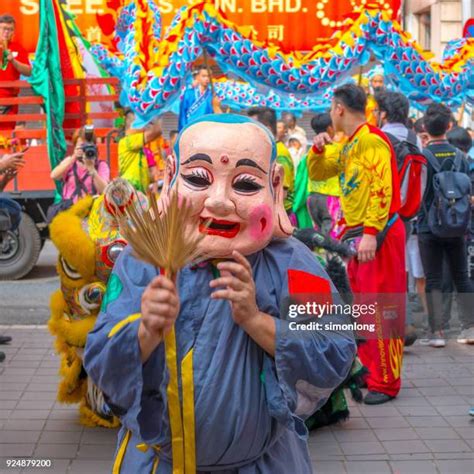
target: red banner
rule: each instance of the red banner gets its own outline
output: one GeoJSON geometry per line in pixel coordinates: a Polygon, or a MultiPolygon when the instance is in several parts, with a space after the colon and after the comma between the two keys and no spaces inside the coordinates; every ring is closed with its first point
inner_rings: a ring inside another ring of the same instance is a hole
{"type": "MultiPolygon", "coordinates": [[[[382,8],[390,12],[393,18],[398,18],[401,0],[215,0],[215,4],[226,15],[229,20],[240,26],[252,26],[258,35],[258,39],[263,41],[268,40],[282,46],[285,51],[300,50],[309,50],[320,41],[329,38],[334,31],[342,26],[343,20],[349,16],[356,7],[371,7],[382,8]]],[[[71,12],[75,15],[78,26],[89,41],[110,44],[118,11],[124,2],[123,0],[65,0],[71,12]]],[[[16,40],[31,52],[35,50],[38,33],[38,0],[2,0],[1,13],[11,13],[17,19],[17,29],[16,40]]],[[[163,15],[164,26],[168,26],[179,7],[195,3],[195,0],[155,0],[163,15]]]]}

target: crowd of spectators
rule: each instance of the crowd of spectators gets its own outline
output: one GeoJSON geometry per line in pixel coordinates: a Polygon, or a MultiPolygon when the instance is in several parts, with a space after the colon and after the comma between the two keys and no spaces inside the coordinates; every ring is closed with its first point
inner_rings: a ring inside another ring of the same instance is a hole
{"type": "MultiPolygon", "coordinates": [[[[384,86],[383,75],[372,76],[365,90],[357,85],[344,85],[335,90],[330,112],[315,114],[311,121],[312,137],[299,125],[296,115],[290,111],[283,113],[279,120],[274,110],[266,107],[255,107],[247,111],[248,115],[266,125],[274,136],[277,144],[277,162],[284,170],[284,206],[295,227],[311,227],[328,236],[341,239],[346,235],[357,236],[351,243],[357,250],[359,263],[373,262],[369,274],[349,263],[348,269],[353,285],[363,291],[376,288],[388,292],[386,269],[391,269],[392,282],[400,269],[405,290],[410,293],[407,317],[407,342],[416,338],[412,315],[413,304],[426,315],[426,334],[420,335],[420,342],[435,347],[445,347],[453,300],[457,303],[461,329],[456,341],[460,343],[474,343],[474,314],[472,310],[472,268],[470,276],[467,247],[474,237],[472,225],[461,235],[439,235],[433,231],[429,215],[438,194],[439,173],[450,171],[474,178],[473,130],[459,126],[450,109],[442,104],[430,104],[422,117],[410,117],[410,102],[401,93],[389,91],[384,86]],[[399,176],[402,144],[410,144],[415,153],[426,158],[426,184],[417,215],[403,221],[405,240],[402,251],[396,245],[389,249],[390,241],[398,242],[394,235],[399,226],[400,188],[399,176]],[[403,269],[398,268],[403,260],[403,269]]],[[[179,130],[172,130],[168,138],[164,138],[162,121],[158,119],[143,128],[136,128],[134,112],[122,109],[123,129],[118,142],[118,174],[131,182],[138,191],[161,190],[167,159],[172,153],[179,130]]],[[[111,179],[109,164],[100,154],[99,141],[92,128],[86,126],[76,131],[71,141],[68,155],[51,172],[51,179],[62,183],[62,201],[51,210],[50,219],[85,195],[101,194],[111,179]]],[[[222,111],[215,98],[209,69],[202,64],[196,70],[182,97],[178,129],[203,114],[222,111]]],[[[26,52],[14,42],[15,20],[9,15],[0,15],[0,82],[15,80],[32,73],[26,52]]],[[[4,154],[0,161],[0,192],[13,179],[24,164],[23,153],[4,154]]],[[[11,216],[12,230],[18,229],[21,210],[15,202],[1,197],[0,208],[11,216]]],[[[0,98],[16,97],[18,89],[0,87],[0,98]]],[[[18,106],[0,106],[0,115],[17,114],[18,106]]],[[[21,123],[0,121],[0,131],[10,131],[21,123]]],[[[393,397],[395,392],[375,385],[371,391],[393,397]]]]}

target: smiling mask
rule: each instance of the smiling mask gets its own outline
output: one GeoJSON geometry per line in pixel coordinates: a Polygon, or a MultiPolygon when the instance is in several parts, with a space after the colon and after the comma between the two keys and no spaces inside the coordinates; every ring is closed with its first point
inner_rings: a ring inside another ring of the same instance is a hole
{"type": "Polygon", "coordinates": [[[292,228],[283,206],[283,169],[276,162],[276,149],[274,140],[266,128],[249,118],[230,114],[205,116],[187,126],[178,137],[173,156],[168,159],[162,196],[166,196],[171,189],[177,189],[179,194],[186,197],[192,208],[192,217],[189,223],[193,231],[206,235],[199,246],[207,256],[215,258],[229,257],[234,249],[247,256],[266,247],[273,237],[286,237],[292,234],[292,228]]]}

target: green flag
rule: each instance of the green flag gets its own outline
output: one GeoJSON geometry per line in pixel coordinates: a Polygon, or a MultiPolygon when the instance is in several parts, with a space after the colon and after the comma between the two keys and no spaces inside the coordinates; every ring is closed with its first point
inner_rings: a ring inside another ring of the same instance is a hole
{"type": "MultiPolygon", "coordinates": [[[[32,73],[29,81],[35,93],[43,97],[45,110],[47,117],[47,145],[50,164],[52,169],[57,166],[64,157],[66,152],[66,143],[63,130],[63,125],[65,110],[65,97],[63,80],[61,70],[61,65],[58,36],[53,0],[40,0],[40,31],[32,73]]],[[[61,193],[62,184],[56,180],[57,193],[61,193]]]]}
{"type": "Polygon", "coordinates": [[[307,202],[309,194],[308,189],[308,182],[309,178],[307,164],[307,155],[300,162],[297,169],[295,180],[295,192],[292,210],[295,214],[297,218],[299,228],[313,228],[314,224],[307,208],[307,202]]]}

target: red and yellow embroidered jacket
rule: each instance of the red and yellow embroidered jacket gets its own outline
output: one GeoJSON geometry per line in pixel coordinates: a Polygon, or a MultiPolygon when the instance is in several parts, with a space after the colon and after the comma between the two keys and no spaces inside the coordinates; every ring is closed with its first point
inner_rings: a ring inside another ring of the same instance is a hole
{"type": "Polygon", "coordinates": [[[308,155],[308,165],[309,177],[314,180],[325,180],[338,174],[341,186],[341,205],[348,228],[363,225],[365,233],[375,235],[385,227],[390,216],[397,212],[400,206],[399,184],[396,158],[392,147],[387,137],[377,128],[365,123],[359,127],[350,139],[340,148],[339,153],[328,153],[312,148],[308,155]]]}

